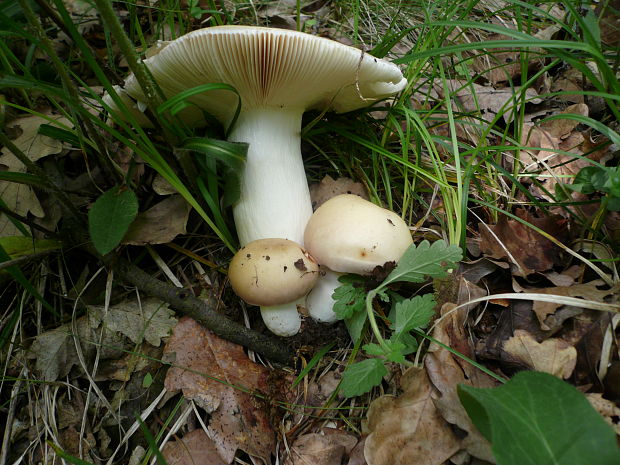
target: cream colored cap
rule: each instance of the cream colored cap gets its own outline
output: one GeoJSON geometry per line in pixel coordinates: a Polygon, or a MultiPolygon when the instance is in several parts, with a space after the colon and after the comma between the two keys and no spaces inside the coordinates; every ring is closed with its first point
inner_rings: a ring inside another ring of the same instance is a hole
{"type": "Polygon", "coordinates": [[[344,194],[333,197],[318,208],[311,217],[305,229],[304,240],[306,249],[319,264],[324,265],[336,272],[362,274],[370,274],[376,266],[392,261],[397,262],[406,250],[413,242],[408,226],[396,213],[378,206],[355,195],[344,194]]]}
{"type": "MultiPolygon", "coordinates": [[[[237,26],[218,26],[193,31],[171,42],[155,55],[144,61],[166,96],[171,97],[183,91],[207,83],[225,83],[233,86],[239,93],[244,108],[261,107],[315,109],[327,109],[344,112],[367,106],[380,99],[395,95],[408,84],[397,66],[387,61],[373,57],[359,50],[331,40],[299,32],[272,28],[237,26]]],[[[228,90],[215,90],[193,96],[188,100],[224,122],[230,121],[237,105],[237,95],[228,90]]],[[[138,100],[144,101],[144,95],[132,74],[126,82],[126,92],[138,100]]],[[[196,126],[197,107],[189,108],[179,115],[196,126]]]]}
{"type": "Polygon", "coordinates": [[[256,240],[247,244],[236,253],[231,262],[228,269],[228,277],[235,292],[245,301],[250,304],[262,306],[275,306],[291,302],[307,294],[315,284],[319,276],[317,263],[311,259],[300,245],[290,240],[269,238],[256,240]]]}

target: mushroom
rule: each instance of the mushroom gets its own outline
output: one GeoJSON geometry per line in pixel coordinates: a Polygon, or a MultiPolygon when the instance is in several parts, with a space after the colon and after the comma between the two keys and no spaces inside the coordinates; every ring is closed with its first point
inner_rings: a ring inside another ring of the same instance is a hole
{"type": "Polygon", "coordinates": [[[392,211],[382,208],[356,195],[342,194],[332,198],[319,207],[309,220],[305,232],[304,239],[306,249],[320,265],[326,276],[309,294],[306,303],[310,315],[315,319],[326,322],[334,321],[336,317],[332,310],[333,304],[332,293],[340,284],[337,278],[343,273],[351,273],[368,276],[377,267],[389,262],[397,262],[413,242],[409,228],[402,218],[392,211]]]}
{"type": "Polygon", "coordinates": [[[228,274],[231,285],[238,296],[249,304],[262,306],[261,313],[266,326],[274,333],[283,336],[291,336],[299,332],[300,320],[296,311],[293,313],[287,310],[310,291],[318,279],[318,266],[299,244],[285,239],[268,238],[250,242],[237,252],[229,265],[228,274]]]}
{"type": "MultiPolygon", "coordinates": [[[[205,83],[225,83],[234,87],[239,95],[227,90],[217,90],[196,94],[188,98],[190,105],[179,113],[179,117],[193,127],[205,123],[200,111],[206,111],[228,127],[233,121],[239,96],[242,108],[228,137],[230,141],[250,143],[246,163],[242,176],[240,198],[232,209],[240,244],[244,245],[256,239],[281,237],[303,244],[304,227],[313,212],[300,148],[302,114],[308,109],[329,110],[347,112],[370,105],[378,100],[393,96],[404,88],[407,82],[396,65],[369,55],[360,50],[323,38],[289,30],[240,26],[217,26],[193,31],[170,43],[158,53],[143,61],[167,98],[205,83]]],[[[125,92],[139,102],[144,102],[146,97],[132,74],[125,83],[125,92]]]]}

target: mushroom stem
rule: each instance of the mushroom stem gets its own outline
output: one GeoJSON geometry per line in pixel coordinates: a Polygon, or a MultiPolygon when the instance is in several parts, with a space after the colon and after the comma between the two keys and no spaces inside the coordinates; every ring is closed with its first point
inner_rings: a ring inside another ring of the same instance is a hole
{"type": "MultiPolygon", "coordinates": [[[[240,198],[233,208],[235,223],[240,243],[244,245],[254,240],[268,238],[281,238],[288,239],[303,245],[303,235],[308,220],[312,214],[312,206],[301,153],[301,120],[303,112],[301,108],[286,109],[280,108],[262,107],[242,110],[236,123],[229,136],[230,141],[249,143],[246,164],[242,178],[240,198]]],[[[300,330],[301,319],[297,311],[297,303],[303,304],[303,300],[272,307],[261,307],[261,314],[266,325],[273,333],[282,336],[292,336],[300,330]]]]}
{"type": "Polygon", "coordinates": [[[243,109],[229,137],[231,141],[249,143],[246,165],[242,178],[240,198],[233,210],[236,227],[241,246],[256,239],[271,238],[285,238],[303,245],[304,230],[312,211],[311,201],[301,153],[301,121],[303,108],[282,108],[260,107],[243,109]]]}
{"type": "Polygon", "coordinates": [[[327,323],[332,323],[337,320],[336,315],[333,310],[333,306],[335,302],[332,297],[335,290],[342,284],[337,279],[344,274],[335,272],[326,267],[321,266],[321,272],[324,272],[306,298],[306,307],[310,316],[317,321],[327,323]]]}
{"type": "Polygon", "coordinates": [[[296,301],[276,306],[264,307],[260,307],[262,318],[267,328],[273,333],[279,336],[285,337],[289,337],[293,336],[299,332],[301,325],[301,319],[297,310],[297,305],[303,305],[305,300],[305,296],[296,301]]]}

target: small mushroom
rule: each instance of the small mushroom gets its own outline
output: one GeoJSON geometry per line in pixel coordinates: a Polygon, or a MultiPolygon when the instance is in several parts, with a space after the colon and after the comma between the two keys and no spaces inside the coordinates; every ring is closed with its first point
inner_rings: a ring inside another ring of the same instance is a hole
{"type": "Polygon", "coordinates": [[[388,262],[397,262],[413,242],[408,226],[396,213],[378,206],[355,195],[343,194],[332,198],[319,207],[309,220],[305,232],[304,239],[306,249],[320,265],[325,275],[307,299],[308,312],[313,318],[326,322],[335,321],[335,316],[332,311],[333,301],[331,296],[336,288],[340,285],[338,281],[339,273],[350,273],[368,276],[377,266],[381,266],[388,262]]]}
{"type": "Polygon", "coordinates": [[[290,305],[301,298],[303,303],[303,297],[312,289],[318,278],[318,265],[304,250],[300,245],[292,241],[284,239],[268,238],[250,242],[236,253],[229,266],[228,273],[229,279],[234,291],[249,304],[261,306],[261,313],[266,326],[273,332],[281,336],[292,336],[298,332],[301,321],[295,305],[290,305]]]}

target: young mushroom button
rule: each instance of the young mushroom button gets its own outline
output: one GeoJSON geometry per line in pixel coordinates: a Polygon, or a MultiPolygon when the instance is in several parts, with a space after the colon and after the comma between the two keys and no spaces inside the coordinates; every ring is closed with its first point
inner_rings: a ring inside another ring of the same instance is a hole
{"type": "MultiPolygon", "coordinates": [[[[198,126],[205,123],[203,110],[227,126],[233,121],[239,97],[242,108],[228,140],[249,143],[246,164],[242,175],[240,198],[232,209],[241,246],[261,238],[282,237],[303,244],[304,227],[313,212],[301,152],[301,115],[308,109],[347,112],[370,105],[377,101],[397,94],[408,84],[397,66],[387,61],[375,58],[357,49],[323,38],[290,30],[240,26],[217,26],[193,31],[172,42],[144,62],[167,98],[206,83],[225,83],[235,88],[237,93],[221,89],[192,95],[187,100],[190,104],[177,115],[189,125],[198,126]]],[[[124,91],[142,104],[146,99],[135,77],[131,75],[126,81],[124,91]]]]}
{"type": "Polygon", "coordinates": [[[397,262],[413,242],[408,226],[396,213],[378,206],[355,195],[343,194],[332,198],[319,207],[310,219],[305,230],[305,248],[322,267],[330,268],[326,271],[325,286],[319,287],[308,296],[307,303],[310,314],[317,319],[329,322],[335,319],[332,309],[333,303],[331,295],[336,287],[340,284],[337,280],[337,275],[330,273],[352,273],[362,275],[371,274],[374,268],[389,262],[397,262]]]}
{"type": "Polygon", "coordinates": [[[299,329],[299,318],[295,308],[295,313],[280,312],[271,308],[291,303],[305,296],[315,284],[318,278],[318,266],[297,243],[284,239],[261,239],[249,243],[237,252],[229,265],[228,274],[231,285],[236,293],[249,304],[261,306],[261,313],[266,326],[274,333],[283,336],[295,335],[299,329]]]}

